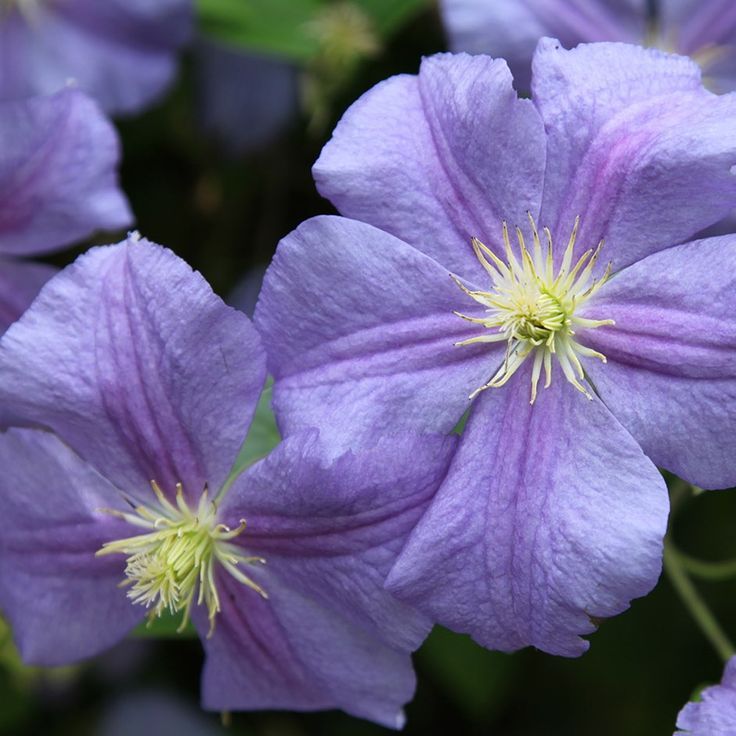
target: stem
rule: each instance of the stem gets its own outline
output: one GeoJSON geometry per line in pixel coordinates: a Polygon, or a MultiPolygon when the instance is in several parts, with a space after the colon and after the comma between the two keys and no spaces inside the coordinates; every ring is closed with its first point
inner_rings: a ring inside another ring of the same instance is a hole
{"type": "Polygon", "coordinates": [[[664,554],[664,569],[677,593],[706,638],[708,639],[719,655],[724,661],[728,661],[734,653],[734,647],[718,623],[685,571],[681,555],[669,541],[665,539],[664,554]]]}
{"type": "Polygon", "coordinates": [[[732,560],[723,562],[711,562],[699,560],[688,556],[678,552],[680,561],[687,572],[696,577],[707,580],[718,581],[727,580],[736,577],[736,560],[732,560]]]}

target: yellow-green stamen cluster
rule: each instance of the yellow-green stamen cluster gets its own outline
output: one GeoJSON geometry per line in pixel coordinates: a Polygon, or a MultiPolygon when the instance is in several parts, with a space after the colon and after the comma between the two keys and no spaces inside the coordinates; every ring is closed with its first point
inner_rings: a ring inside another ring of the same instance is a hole
{"type": "Polygon", "coordinates": [[[266,563],[264,559],[245,555],[231,541],[245,530],[245,519],[235,530],[217,522],[217,504],[211,501],[206,486],[196,507],[190,507],[185,498],[182,485],[177,483],[176,504],[171,503],[156,482],[152,480],[151,485],[158,502],[156,509],[141,505],[134,507],[134,513],[103,509],[109,513],[149,532],[103,544],[97,555],[122,554],[127,556],[125,572],[126,578],[120,585],[129,588],[127,595],[132,601],[150,609],[149,621],[167,611],[173,614],[185,611],[179,632],[186,626],[194,601],[207,607],[211,634],[220,605],[215,576],[216,564],[220,565],[238,581],[267,598],[266,592],[239,569],[238,564],[266,563]]]}
{"type": "Polygon", "coordinates": [[[515,255],[511,245],[507,224],[503,222],[503,239],[506,258],[505,263],[475,237],[472,242],[475,254],[491,278],[493,286],[491,291],[472,291],[454,277],[461,289],[486,309],[488,317],[476,317],[455,313],[464,319],[487,328],[493,332],[461,341],[458,345],[481,343],[508,342],[504,362],[490,380],[472,393],[471,399],[485,389],[503,386],[529,357],[533,357],[531,376],[531,404],[535,401],[542,368],[545,372],[545,388],[552,384],[552,357],[556,357],[567,380],[590,399],[591,395],[581,382],[585,376],[580,357],[595,357],[605,362],[605,356],[579,343],[576,337],[576,328],[593,328],[614,324],[613,320],[594,320],[576,316],[576,310],[600,289],[610,276],[610,264],[600,279],[593,279],[592,274],[603,244],[585,252],[573,267],[572,260],[579,224],[577,217],[559,268],[555,273],[551,232],[545,227],[546,248],[542,247],[535,220],[529,215],[534,246],[529,251],[520,228],[515,228],[521,257],[515,255]]]}

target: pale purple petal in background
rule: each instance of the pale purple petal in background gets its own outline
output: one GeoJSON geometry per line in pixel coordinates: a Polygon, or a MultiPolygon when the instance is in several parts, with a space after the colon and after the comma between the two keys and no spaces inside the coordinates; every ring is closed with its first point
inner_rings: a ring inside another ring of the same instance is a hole
{"type": "Polygon", "coordinates": [[[156,100],[171,83],[177,68],[176,52],[190,37],[193,24],[193,6],[191,0],[105,0],[55,0],[49,4],[42,3],[27,17],[15,9],[0,19],[0,98],[12,98],[56,92],[72,78],[109,113],[135,113],[156,100]]]}
{"type": "Polygon", "coordinates": [[[120,144],[116,131],[94,102],[77,89],[67,88],[50,96],[0,103],[0,253],[8,255],[26,255],[53,251],[89,236],[98,230],[113,230],[129,226],[133,220],[126,197],[119,188],[117,169],[120,161],[120,144]]]}
{"type": "Polygon", "coordinates": [[[736,732],[736,658],[732,657],[726,665],[723,678],[720,684],[704,689],[696,701],[687,703],[678,715],[676,736],[734,736],[736,732]]]}
{"type": "Polygon", "coordinates": [[[452,51],[489,55],[493,57],[506,59],[513,72],[516,89],[520,91],[529,90],[531,75],[531,60],[538,40],[545,36],[553,36],[569,47],[582,42],[613,41],[640,42],[646,31],[646,0],[523,0],[441,0],[440,8],[452,51]]]}

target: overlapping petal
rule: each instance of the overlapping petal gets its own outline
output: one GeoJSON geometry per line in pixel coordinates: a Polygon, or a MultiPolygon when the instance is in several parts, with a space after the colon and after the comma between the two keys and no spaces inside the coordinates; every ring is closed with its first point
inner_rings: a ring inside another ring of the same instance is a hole
{"type": "Polygon", "coordinates": [[[135,1],[113,0],[103,3],[92,0],[57,0],[52,3],[35,8],[30,20],[13,11],[0,22],[0,46],[3,50],[3,63],[0,67],[0,97],[11,98],[56,92],[72,78],[110,113],[132,113],[154,100],[169,85],[176,69],[175,51],[191,36],[194,8],[189,0],[135,1]]]}
{"type": "MultiPolygon", "coordinates": [[[[404,722],[402,707],[413,695],[415,679],[408,654],[391,648],[361,628],[353,625],[332,608],[284,587],[276,577],[267,576],[262,582],[269,589],[269,600],[265,601],[233,580],[223,580],[223,609],[212,637],[203,639],[207,655],[202,682],[202,705],[213,710],[285,708],[304,711],[339,707],[351,714],[372,720],[392,728],[399,728],[404,722]]],[[[207,622],[197,621],[202,634],[206,632],[207,622]]]]}
{"type": "Polygon", "coordinates": [[[52,434],[35,430],[10,430],[0,436],[0,551],[0,607],[11,622],[18,647],[25,662],[43,665],[66,664],[98,653],[122,638],[143,616],[143,609],[132,606],[118,585],[122,575],[119,561],[94,556],[104,542],[126,535],[129,529],[126,525],[100,512],[101,508],[120,505],[120,498],[117,490],[52,434]]]}
{"type": "Polygon", "coordinates": [[[203,278],[169,251],[134,236],[120,245],[93,249],[49,283],[23,318],[9,329],[0,348],[0,405],[20,422],[41,425],[54,431],[115,485],[135,496],[148,493],[151,478],[171,493],[180,480],[192,497],[198,498],[206,481],[216,489],[227,475],[248,428],[265,376],[265,360],[258,336],[247,317],[223,304],[203,278]]]}
{"type": "Polygon", "coordinates": [[[351,437],[369,437],[392,431],[396,426],[443,431],[451,431],[469,405],[468,394],[487,380],[501,360],[503,348],[456,346],[457,341],[477,335],[477,329],[453,314],[453,310],[467,311],[469,300],[453,282],[447,269],[402,241],[364,223],[333,217],[311,219],[282,242],[267,275],[256,311],[255,322],[262,334],[270,359],[270,370],[277,379],[273,398],[281,428],[286,434],[306,426],[318,426],[338,446],[349,446],[351,437]]]}
{"type": "Polygon", "coordinates": [[[20,255],[50,251],[88,236],[100,229],[116,229],[130,225],[132,218],[127,200],[118,186],[117,167],[120,157],[119,141],[115,130],[93,101],[76,89],[68,88],[50,96],[0,103],[0,253],[20,255]]]}
{"type": "Polygon", "coordinates": [[[439,55],[423,60],[418,76],[397,76],[377,85],[348,110],[313,168],[317,187],[346,216],[367,222],[403,239],[456,273],[470,277],[480,272],[469,245],[473,235],[490,244],[498,242],[502,218],[523,223],[527,210],[538,213],[545,162],[545,142],[542,124],[530,100],[518,100],[506,62],[485,57],[439,55]]]}
{"type": "Polygon", "coordinates": [[[612,40],[637,43],[644,38],[646,21],[646,0],[526,0],[522,2],[515,0],[442,0],[440,7],[453,51],[486,54],[507,60],[512,70],[516,87],[521,91],[529,89],[531,77],[531,60],[538,40],[546,35],[557,38],[566,46],[571,47],[583,42],[612,40]]]}
{"type": "Polygon", "coordinates": [[[736,110],[736,95],[715,96],[702,88],[699,68],[688,59],[621,44],[594,44],[567,51],[552,39],[543,39],[534,58],[533,98],[545,123],[548,142],[548,162],[540,223],[549,227],[561,242],[567,239],[576,215],[582,217],[577,249],[579,254],[606,238],[605,257],[617,270],[651,253],[683,241],[727,215],[736,203],[736,128],[732,123],[736,110]]]}
{"type": "Polygon", "coordinates": [[[470,633],[482,645],[507,651],[530,645],[551,653],[572,656],[581,654],[589,644],[579,637],[596,629],[592,619],[611,617],[625,609],[631,599],[648,593],[658,579],[668,508],[667,490],[659,473],[635,442],[599,400],[589,401],[558,376],[550,388],[541,391],[534,406],[529,404],[529,370],[521,370],[503,390],[490,389],[479,399],[469,420],[445,484],[412,535],[388,579],[387,587],[455,631],[470,633]]]}
{"type": "Polygon", "coordinates": [[[615,327],[595,329],[586,334],[584,342],[608,357],[607,365],[591,362],[587,368],[602,399],[656,463],[703,487],[722,488],[736,485],[736,470],[733,459],[736,443],[736,417],[732,411],[736,397],[736,236],[730,235],[681,245],[651,256],[622,271],[602,289],[586,314],[603,314],[616,321],[615,327]]]}
{"type": "Polygon", "coordinates": [[[10,259],[0,258],[0,336],[6,330],[8,326],[18,319],[28,307],[46,282],[56,273],[56,269],[47,265],[10,259]]]}
{"type": "Polygon", "coordinates": [[[330,449],[318,440],[317,432],[309,431],[290,437],[267,458],[244,474],[236,483],[222,506],[221,515],[232,527],[242,518],[248,523],[245,533],[238,539],[250,552],[266,558],[269,576],[278,576],[282,583],[324,606],[339,610],[344,618],[393,646],[409,651],[417,648],[429,630],[429,621],[383,590],[383,582],[406,539],[445,477],[455,445],[454,439],[437,435],[420,436],[400,434],[376,438],[370,445],[332,460],[330,449]]]}

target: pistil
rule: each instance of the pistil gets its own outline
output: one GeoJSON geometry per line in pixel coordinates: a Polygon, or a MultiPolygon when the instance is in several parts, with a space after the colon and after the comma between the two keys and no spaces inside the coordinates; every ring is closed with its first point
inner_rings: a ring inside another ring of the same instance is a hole
{"type": "Polygon", "coordinates": [[[265,564],[264,558],[244,555],[231,541],[242,534],[246,526],[245,519],[234,530],[217,521],[217,504],[209,499],[209,491],[205,488],[196,507],[190,507],[185,498],[182,483],[176,485],[176,505],[170,502],[156,481],[150,482],[158,503],[157,509],[142,505],[134,506],[133,513],[109,509],[102,510],[148,532],[106,543],[96,555],[126,554],[125,578],[120,587],[130,587],[127,594],[131,601],[150,609],[149,622],[168,610],[172,615],[184,611],[180,632],[187,624],[194,601],[207,607],[211,634],[214,630],[215,618],[221,607],[216,582],[216,568],[218,564],[237,580],[267,599],[267,593],[240,569],[238,565],[265,564]]]}
{"type": "Polygon", "coordinates": [[[531,404],[535,402],[542,370],[545,374],[544,388],[551,386],[553,355],[557,360],[567,380],[589,399],[593,398],[583,382],[585,375],[580,357],[593,357],[605,362],[606,356],[581,344],[576,334],[576,329],[590,329],[614,324],[613,319],[593,320],[580,317],[576,313],[580,306],[592,297],[610,277],[610,263],[600,279],[594,279],[592,275],[603,245],[602,240],[595,249],[587,250],[573,266],[573,255],[579,227],[579,217],[575,222],[559,268],[555,269],[552,237],[548,228],[543,229],[546,241],[546,249],[542,245],[534,218],[528,213],[533,239],[532,250],[528,249],[522,231],[517,226],[516,233],[519,249],[518,259],[512,247],[507,224],[503,223],[505,262],[477,238],[473,238],[472,246],[476,256],[490,277],[492,284],[490,291],[470,290],[460,280],[453,276],[459,287],[476,302],[486,307],[487,317],[476,317],[454,312],[460,317],[491,331],[457,343],[461,345],[502,342],[507,343],[504,361],[489,381],[470,394],[471,400],[485,389],[504,386],[529,357],[533,359],[531,375],[531,404]]]}

